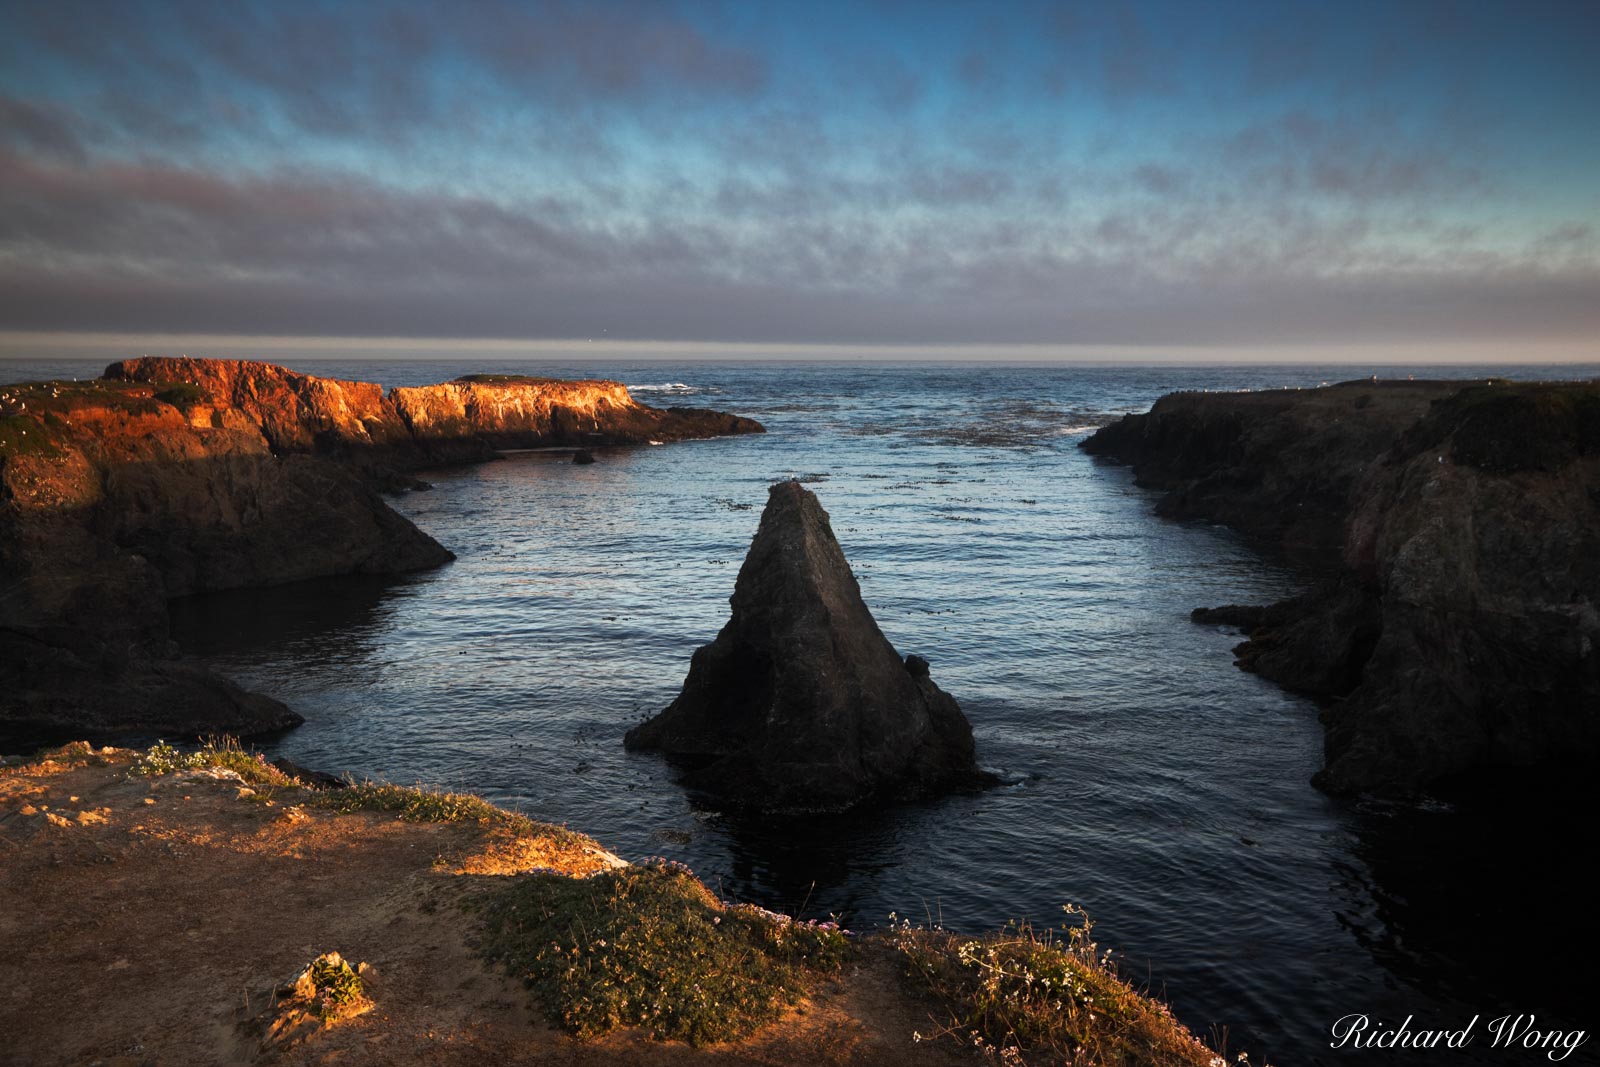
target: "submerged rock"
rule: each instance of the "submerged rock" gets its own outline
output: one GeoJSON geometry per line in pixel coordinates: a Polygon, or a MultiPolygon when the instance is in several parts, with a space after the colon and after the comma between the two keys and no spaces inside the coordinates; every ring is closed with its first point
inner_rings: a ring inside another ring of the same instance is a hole
{"type": "Polygon", "coordinates": [[[681,694],[665,711],[626,734],[629,749],[662,751],[691,767],[685,783],[767,811],[840,810],[873,800],[907,799],[981,782],[970,725],[954,700],[931,681],[926,660],[913,656],[903,661],[875,623],[817,497],[794,481],[775,484],[731,598],[731,617],[714,641],[696,651],[681,694]]]}

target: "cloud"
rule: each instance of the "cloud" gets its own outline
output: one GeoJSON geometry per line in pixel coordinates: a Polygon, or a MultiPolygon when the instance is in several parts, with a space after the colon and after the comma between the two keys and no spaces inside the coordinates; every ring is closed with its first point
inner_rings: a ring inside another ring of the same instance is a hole
{"type": "Polygon", "coordinates": [[[85,153],[79,138],[78,123],[73,114],[62,108],[43,102],[20,99],[14,96],[0,95],[0,144],[44,159],[83,162],[85,153]]]}
{"type": "Polygon", "coordinates": [[[1410,134],[1393,115],[1378,111],[1362,115],[1320,116],[1299,108],[1242,126],[1220,144],[1220,157],[1255,187],[1267,186],[1288,194],[1317,194],[1360,201],[1435,200],[1482,194],[1488,179],[1472,152],[1473,146],[1453,136],[1453,131],[1433,129],[1422,135],[1410,134]]]}
{"type": "Polygon", "coordinates": [[[752,50],[716,42],[695,26],[646,3],[609,6],[552,4],[537,8],[490,0],[460,8],[460,20],[452,19],[456,38],[471,57],[490,63],[516,83],[530,76],[540,79],[550,71],[560,71],[581,89],[605,93],[633,93],[659,86],[752,93],[764,87],[767,76],[765,58],[752,50]]]}
{"type": "MultiPolygon", "coordinates": [[[[476,197],[395,189],[364,180],[288,173],[227,180],[203,172],[162,167],[45,165],[12,154],[1,157],[0,314],[11,328],[229,331],[640,338],[819,342],[1204,343],[1415,336],[1442,329],[1462,335],[1517,336],[1600,329],[1593,293],[1600,277],[1592,258],[1542,268],[1536,258],[1498,260],[1461,270],[1440,262],[1365,254],[1359,271],[1341,269],[1365,235],[1360,228],[1295,218],[1287,231],[1264,225],[1223,245],[1200,240],[1173,250],[1173,235],[1205,231],[1200,220],[1181,211],[1113,216],[1042,242],[1030,228],[1003,221],[967,228],[953,238],[934,221],[903,227],[851,227],[799,220],[752,239],[737,225],[594,226],[560,203],[504,205],[476,197]]],[[[1563,247],[1589,238],[1575,230],[1552,235],[1563,247]]]]}
{"type": "Polygon", "coordinates": [[[1150,192],[1159,196],[1170,197],[1186,189],[1190,180],[1189,175],[1175,168],[1153,163],[1145,163],[1136,167],[1131,174],[1132,179],[1150,192]]]}
{"type": "MultiPolygon", "coordinates": [[[[417,4],[171,3],[104,5],[65,0],[0,13],[0,314],[6,327],[550,336],[806,341],[1191,343],[1326,337],[1594,335],[1600,203],[1557,194],[1558,181],[1522,174],[1508,145],[1533,135],[1545,157],[1586,176],[1583,139],[1542,132],[1553,90],[1522,80],[1488,103],[1461,63],[1505,27],[1407,12],[1390,26],[1221,5],[1214,20],[1183,9],[1019,8],[1004,17],[916,5],[815,13],[701,3],[476,3],[448,9],[417,4]],[[1348,46],[1366,41],[1389,58],[1346,60],[1348,46]]],[[[1594,86],[1558,41],[1539,54],[1565,85],[1594,86]]]]}
{"type": "Polygon", "coordinates": [[[14,35],[103,89],[99,107],[127,136],[148,147],[189,145],[233,110],[240,123],[277,121],[304,135],[406,138],[426,135],[517,96],[546,105],[616,99],[636,102],[681,94],[758,93],[767,81],[766,57],[748,48],[718,41],[667,7],[645,3],[592,4],[553,2],[535,6],[504,0],[482,0],[445,9],[405,3],[342,5],[236,3],[220,5],[204,0],[173,0],[152,4],[102,4],[86,0],[59,0],[55,3],[20,6],[6,16],[14,35]]]}

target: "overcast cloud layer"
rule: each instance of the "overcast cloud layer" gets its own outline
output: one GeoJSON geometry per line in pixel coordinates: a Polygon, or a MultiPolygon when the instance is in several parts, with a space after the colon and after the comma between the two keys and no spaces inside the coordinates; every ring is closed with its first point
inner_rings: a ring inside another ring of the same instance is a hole
{"type": "Polygon", "coordinates": [[[73,3],[56,0],[0,8],[0,329],[873,344],[1250,345],[1505,339],[1508,343],[1600,340],[1600,6],[1593,4],[1207,4],[819,5],[73,3]]]}

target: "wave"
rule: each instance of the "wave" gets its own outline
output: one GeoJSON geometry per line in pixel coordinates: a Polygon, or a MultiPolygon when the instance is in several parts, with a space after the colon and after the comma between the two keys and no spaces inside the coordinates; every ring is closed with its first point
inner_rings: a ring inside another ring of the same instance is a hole
{"type": "Polygon", "coordinates": [[[689,385],[685,383],[662,383],[652,384],[629,385],[625,387],[632,393],[658,393],[670,395],[690,395],[711,391],[703,387],[689,385]]]}

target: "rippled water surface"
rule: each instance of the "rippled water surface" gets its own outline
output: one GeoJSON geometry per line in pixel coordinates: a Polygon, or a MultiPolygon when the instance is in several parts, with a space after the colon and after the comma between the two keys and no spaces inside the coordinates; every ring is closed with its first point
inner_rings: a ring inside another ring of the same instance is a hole
{"type": "MultiPolygon", "coordinates": [[[[726,895],[871,928],[895,912],[976,932],[1020,916],[1050,924],[1065,901],[1085,904],[1132,977],[1149,981],[1199,1033],[1225,1026],[1230,1045],[1282,1064],[1353,1061],[1327,1048],[1327,1029],[1338,1016],[1361,1011],[1459,1028],[1475,1013],[1531,1012],[1593,1029],[1576,960],[1597,944],[1580,863],[1594,835],[1536,819],[1438,804],[1383,808],[1329,800],[1307,784],[1322,753],[1316,708],[1230,666],[1236,634],[1188,622],[1194,606],[1268,601],[1296,589],[1296,580],[1221,528],[1163,522],[1124,469],[1095,462],[1075,447],[1090,428],[1174,389],[1306,386],[1373,373],[1374,368],[1070,368],[884,365],[303,363],[305,371],[405,385],[444,380],[468,369],[621,378],[646,402],[721,407],[763,420],[768,435],[598,452],[599,463],[576,467],[565,452],[524,452],[490,464],[427,473],[435,488],[395,503],[460,557],[439,571],[387,581],[333,581],[191,600],[176,606],[179,641],[247,685],[285,700],[308,720],[269,748],[312,767],[469,788],[587,831],[626,857],[682,859],[726,895]],[[973,721],[981,762],[1011,784],[981,794],[853,816],[776,822],[729,818],[682,790],[659,758],[623,752],[623,731],[674,698],[693,650],[716,633],[771,481],[800,476],[819,494],[881,627],[902,653],[919,653],[973,721]]],[[[1453,1062],[1542,1062],[1538,1054],[1489,1050],[1486,1037],[1453,1062]]],[[[1518,368],[1498,374],[1571,377],[1594,370],[1518,368]]],[[[1431,370],[1430,375],[1482,376],[1488,369],[1431,370]]]]}

